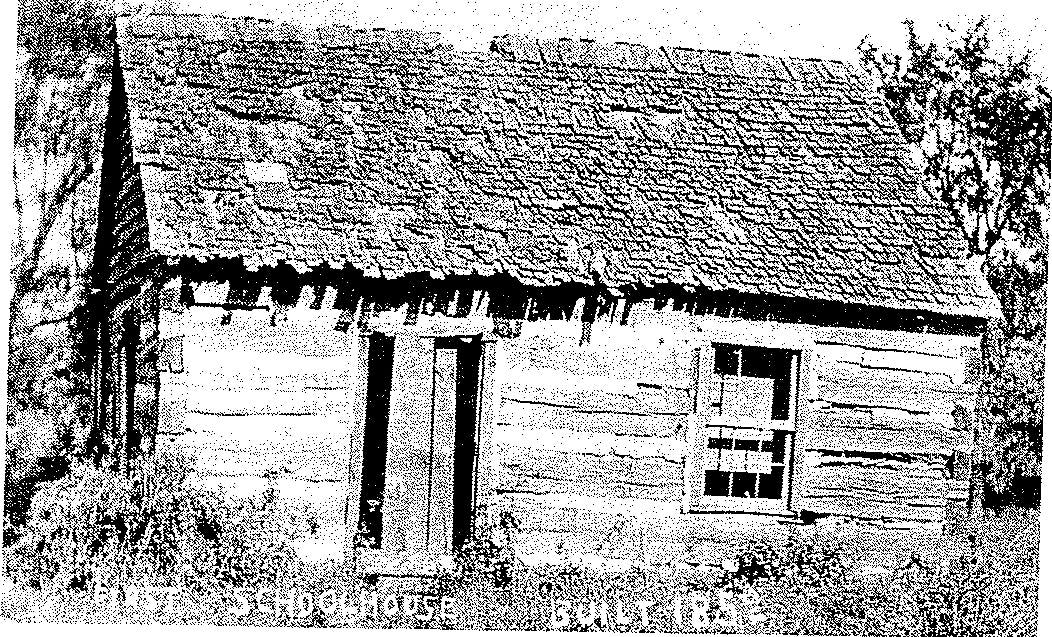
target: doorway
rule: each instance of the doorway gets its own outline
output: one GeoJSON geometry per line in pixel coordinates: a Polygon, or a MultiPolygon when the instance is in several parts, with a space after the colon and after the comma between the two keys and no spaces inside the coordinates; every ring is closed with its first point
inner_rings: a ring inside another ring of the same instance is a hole
{"type": "Polygon", "coordinates": [[[432,454],[432,487],[437,479],[448,479],[449,488],[432,488],[430,500],[434,516],[440,520],[437,532],[442,536],[429,544],[444,545],[445,550],[460,548],[471,539],[476,498],[476,477],[478,470],[478,446],[481,346],[479,337],[436,338],[435,357],[433,431],[432,442],[448,441],[452,443],[451,466],[444,466],[448,462],[441,452],[432,454]]]}
{"type": "Polygon", "coordinates": [[[358,505],[357,546],[393,552],[436,555],[447,554],[468,543],[472,538],[479,487],[478,481],[482,400],[484,345],[480,336],[427,338],[409,334],[390,335],[374,334],[368,338],[364,372],[364,420],[362,434],[361,493],[358,505]]]}
{"type": "Polygon", "coordinates": [[[394,337],[382,334],[374,334],[368,338],[368,355],[366,373],[366,394],[362,465],[362,480],[356,545],[365,548],[380,548],[383,534],[383,505],[386,483],[386,470],[394,346],[394,337]]]}

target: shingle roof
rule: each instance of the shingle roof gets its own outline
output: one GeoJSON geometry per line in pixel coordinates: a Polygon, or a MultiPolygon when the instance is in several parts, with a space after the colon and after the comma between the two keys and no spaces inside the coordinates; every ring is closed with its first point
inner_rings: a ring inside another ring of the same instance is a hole
{"type": "Polygon", "coordinates": [[[996,312],[990,289],[964,261],[964,245],[950,219],[919,186],[919,175],[885,106],[851,66],[837,62],[570,40],[541,42],[510,36],[496,38],[489,52],[457,52],[426,33],[325,27],[313,30],[265,21],[194,16],[153,16],[118,22],[118,46],[129,99],[135,159],[141,163],[153,249],[165,255],[205,258],[242,256],[250,267],[287,261],[302,269],[328,262],[391,278],[420,271],[444,275],[506,273],[530,285],[598,281],[611,287],[673,285],[982,316],[996,312]]]}

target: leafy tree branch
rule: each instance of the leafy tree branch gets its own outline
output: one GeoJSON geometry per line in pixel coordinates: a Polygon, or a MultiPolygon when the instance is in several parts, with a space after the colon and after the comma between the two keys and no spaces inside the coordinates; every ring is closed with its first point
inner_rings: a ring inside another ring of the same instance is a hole
{"type": "Polygon", "coordinates": [[[1019,55],[998,51],[991,41],[988,18],[981,18],[961,31],[944,23],[945,39],[943,43],[921,41],[911,20],[907,22],[906,56],[879,50],[867,37],[858,47],[863,68],[874,77],[907,141],[919,148],[925,180],[933,195],[950,208],[971,254],[987,256],[1008,231],[1028,242],[1041,234],[1041,215],[1048,203],[1050,131],[1049,124],[1052,101],[1035,67],[1031,50],[1019,55]]]}

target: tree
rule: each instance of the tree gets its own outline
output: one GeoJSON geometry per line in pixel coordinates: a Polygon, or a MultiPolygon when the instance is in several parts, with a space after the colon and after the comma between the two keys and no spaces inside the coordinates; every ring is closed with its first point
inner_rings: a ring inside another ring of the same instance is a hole
{"type": "Polygon", "coordinates": [[[905,138],[918,150],[927,189],[952,213],[971,254],[983,260],[983,271],[1000,302],[1004,318],[990,323],[984,342],[985,375],[980,391],[977,465],[987,504],[1016,503],[1036,504],[1036,490],[1023,488],[1040,474],[1041,457],[1048,245],[1043,224],[1048,205],[1050,135],[1049,124],[1052,102],[1028,50],[1017,56],[993,45],[987,18],[981,18],[961,30],[943,24],[945,39],[923,43],[910,20],[906,22],[906,56],[878,50],[866,37],[858,47],[862,66],[875,80],[905,138]]]}
{"type": "MultiPolygon", "coordinates": [[[[95,173],[105,108],[105,91],[109,82],[110,46],[107,36],[112,19],[112,8],[97,0],[74,0],[67,2],[33,0],[19,4],[17,69],[13,174],[18,225],[12,247],[11,329],[26,328],[15,319],[24,311],[26,298],[39,284],[48,241],[63,215],[70,215],[68,230],[70,269],[63,278],[74,280],[79,277],[83,259],[84,215],[90,215],[95,196],[81,191],[95,173]]],[[[51,270],[51,276],[62,273],[51,270]]]]}
{"type": "Polygon", "coordinates": [[[5,523],[28,499],[33,482],[59,473],[84,422],[86,389],[78,368],[74,318],[85,297],[99,192],[98,174],[109,84],[112,47],[108,37],[113,18],[112,3],[101,0],[25,0],[19,4],[17,37],[14,145],[12,172],[17,228],[11,242],[11,297],[9,305],[8,427],[5,523]]]}
{"type": "Polygon", "coordinates": [[[924,174],[931,192],[951,209],[972,254],[987,256],[1008,230],[1026,241],[1041,234],[1041,215],[1048,203],[1050,131],[1049,122],[1052,105],[1049,93],[1033,66],[1033,54],[1029,50],[1018,56],[998,51],[991,42],[988,19],[984,16],[962,31],[945,24],[946,36],[944,43],[920,41],[912,21],[907,21],[907,56],[881,51],[866,38],[859,46],[862,67],[872,73],[907,141],[920,149],[924,174]]]}
{"type": "Polygon", "coordinates": [[[1040,469],[1042,454],[1044,379],[1044,355],[1046,336],[1047,243],[1041,240],[1032,251],[1005,251],[989,259],[986,265],[987,278],[1000,299],[1004,318],[991,324],[986,335],[984,351],[986,378],[981,388],[980,401],[981,428],[978,437],[985,488],[985,499],[988,505],[1022,504],[1032,506],[1039,505],[1040,469]]]}

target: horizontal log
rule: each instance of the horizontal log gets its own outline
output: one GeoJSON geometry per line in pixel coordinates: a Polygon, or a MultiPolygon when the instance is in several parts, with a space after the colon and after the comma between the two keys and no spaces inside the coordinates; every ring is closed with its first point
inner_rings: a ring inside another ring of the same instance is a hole
{"type": "Polygon", "coordinates": [[[193,443],[205,446],[212,444],[226,446],[237,445],[270,444],[274,445],[289,444],[296,445],[310,438],[327,439],[337,439],[345,435],[349,428],[350,414],[292,416],[288,415],[252,415],[238,416],[209,414],[187,413],[184,422],[185,439],[187,444],[193,443]]]}
{"type": "Polygon", "coordinates": [[[334,370],[346,370],[352,368],[358,356],[352,350],[344,350],[323,355],[309,355],[291,348],[287,351],[259,350],[248,347],[227,346],[219,347],[207,347],[195,336],[188,336],[183,338],[183,354],[186,368],[191,371],[195,370],[254,369],[264,374],[297,373],[307,373],[334,370]]]}
{"type": "Polygon", "coordinates": [[[531,384],[520,382],[506,381],[502,387],[502,397],[510,401],[559,407],[571,407],[583,412],[613,413],[648,416],[683,415],[693,412],[693,403],[690,391],[685,389],[637,385],[633,388],[618,387],[611,391],[601,388],[578,388],[531,384]]]}
{"type": "Polygon", "coordinates": [[[598,516],[608,519],[615,516],[630,517],[652,520],[668,520],[682,517],[680,502],[662,501],[634,498],[622,498],[614,499],[598,497],[585,494],[546,494],[506,493],[487,496],[488,509],[497,511],[514,508],[524,512],[532,511],[536,515],[555,515],[557,511],[565,511],[570,515],[578,514],[582,516],[598,516]]]}
{"type": "Polygon", "coordinates": [[[934,453],[947,456],[954,450],[971,448],[972,444],[971,431],[962,431],[947,427],[942,421],[914,419],[904,422],[898,419],[849,418],[842,416],[831,416],[817,412],[810,426],[798,432],[797,443],[801,448],[820,450],[846,450],[880,452],[905,452],[934,453]],[[885,426],[886,422],[896,426],[885,426]]]}
{"type": "Polygon", "coordinates": [[[191,413],[233,416],[266,415],[320,415],[344,412],[350,409],[353,398],[347,389],[327,390],[314,389],[284,390],[251,387],[236,389],[211,388],[192,385],[186,391],[186,409],[191,413]]]}
{"type": "Polygon", "coordinates": [[[674,438],[657,436],[628,436],[602,432],[583,432],[565,428],[550,427],[543,424],[528,426],[498,424],[495,428],[493,439],[495,443],[508,447],[516,447],[541,451],[556,451],[600,456],[611,455],[635,458],[659,458],[672,462],[682,461],[686,447],[685,437],[674,438]]]}
{"type": "Polygon", "coordinates": [[[817,364],[821,367],[839,362],[871,368],[918,372],[922,373],[940,375],[943,381],[959,384],[964,383],[966,359],[959,355],[949,356],[944,355],[880,349],[859,346],[823,343],[815,347],[817,364]]]}
{"type": "Polygon", "coordinates": [[[340,372],[349,373],[357,363],[357,355],[352,356],[352,352],[344,351],[336,355],[306,355],[294,350],[280,352],[252,350],[248,348],[226,347],[205,349],[193,338],[185,336],[183,346],[184,364],[188,371],[203,371],[250,370],[263,375],[322,373],[340,372]]]}
{"type": "Polygon", "coordinates": [[[613,382],[626,382],[687,388],[693,384],[693,348],[666,342],[652,342],[638,331],[631,332],[632,339],[625,342],[601,342],[594,329],[592,342],[580,344],[580,328],[573,335],[543,334],[510,340],[504,344],[509,377],[514,376],[515,370],[542,375],[559,375],[582,380],[603,378],[613,382]]]}
{"type": "Polygon", "coordinates": [[[498,480],[495,486],[498,493],[559,494],[579,494],[605,498],[634,498],[658,501],[679,502],[681,493],[672,485],[661,486],[632,485],[620,483],[583,484],[573,479],[558,479],[547,477],[521,476],[505,476],[504,480],[498,480]]]}
{"type": "Polygon", "coordinates": [[[923,459],[911,462],[890,458],[869,458],[831,457],[824,454],[816,464],[813,454],[808,454],[807,466],[801,472],[803,478],[794,493],[793,509],[866,518],[882,518],[927,521],[942,520],[948,493],[947,479],[937,463],[923,459]]]}
{"type": "Polygon", "coordinates": [[[948,487],[947,500],[960,502],[968,499],[970,491],[970,485],[968,480],[964,479],[953,479],[948,481],[948,487]]]}
{"type": "Polygon", "coordinates": [[[871,349],[889,350],[927,354],[950,357],[960,356],[963,348],[979,346],[979,338],[971,336],[949,335],[849,328],[827,327],[812,327],[811,332],[817,345],[830,344],[851,345],[871,349]]]}
{"type": "Polygon", "coordinates": [[[946,456],[935,453],[850,451],[830,450],[823,450],[805,453],[805,461],[808,465],[822,467],[859,467],[870,468],[877,467],[891,469],[910,474],[944,478],[948,468],[946,456]]]}
{"type": "Polygon", "coordinates": [[[520,402],[506,397],[501,403],[496,419],[498,423],[521,427],[538,427],[631,436],[683,437],[687,416],[677,415],[629,414],[616,412],[582,411],[574,407],[528,402],[520,402]]]}
{"type": "Polygon", "coordinates": [[[861,366],[877,369],[883,369],[913,371],[943,376],[953,384],[963,384],[965,376],[965,359],[961,357],[949,357],[907,352],[887,351],[865,351],[862,357],[861,366]]]}
{"type": "Polygon", "coordinates": [[[495,506],[509,511],[516,515],[519,523],[518,532],[541,532],[576,533],[580,536],[598,540],[617,528],[625,525],[626,516],[619,514],[617,504],[630,500],[626,498],[611,498],[611,507],[606,511],[592,511],[585,509],[553,507],[546,501],[538,501],[538,497],[551,497],[549,496],[507,494],[498,497],[495,501],[495,506]]]}
{"type": "Polygon", "coordinates": [[[942,522],[945,518],[945,500],[938,504],[934,500],[924,503],[907,503],[894,499],[863,497],[848,493],[831,493],[820,496],[813,494],[794,501],[793,509],[860,519],[877,520],[924,522],[942,522]]]}
{"type": "Polygon", "coordinates": [[[201,369],[187,368],[183,381],[186,386],[207,390],[238,391],[266,390],[292,392],[300,391],[339,390],[346,391],[355,388],[356,374],[352,371],[337,369],[298,373],[294,372],[282,373],[278,372],[266,373],[248,366],[242,367],[231,365],[221,369],[201,369]]]}
{"type": "Polygon", "coordinates": [[[492,483],[496,489],[515,490],[526,490],[515,487],[519,479],[545,479],[566,483],[566,493],[593,494],[598,487],[622,486],[628,489],[639,487],[669,489],[674,494],[682,491],[682,464],[659,458],[630,458],[611,454],[593,455],[552,450],[498,445],[495,452],[497,465],[492,483]]]}
{"type": "Polygon", "coordinates": [[[585,375],[571,373],[564,370],[554,370],[512,366],[502,369],[502,377],[505,384],[516,386],[527,386],[542,389],[571,389],[580,391],[587,390],[598,390],[618,394],[632,396],[637,395],[640,383],[635,378],[623,379],[595,374],[585,375]]]}
{"type": "Polygon", "coordinates": [[[780,522],[785,516],[746,514],[707,515],[683,514],[679,500],[663,502],[634,498],[604,498],[582,495],[556,493],[548,494],[507,493],[490,496],[487,500],[489,509],[495,511],[510,511],[518,518],[520,532],[565,532],[587,537],[604,537],[613,529],[624,528],[642,532],[644,540],[692,543],[711,541],[731,545],[767,534],[787,536],[790,530],[780,522]]]}
{"type": "Polygon", "coordinates": [[[341,446],[324,441],[306,441],[291,448],[285,445],[279,447],[267,445],[224,447],[215,444],[207,446],[187,443],[184,437],[167,437],[166,448],[170,449],[175,447],[193,457],[196,470],[199,474],[264,478],[269,476],[294,478],[313,482],[320,481],[347,481],[349,450],[345,444],[341,446]]]}
{"type": "Polygon", "coordinates": [[[971,431],[967,422],[956,420],[952,414],[923,414],[910,413],[901,409],[890,408],[850,406],[834,407],[822,402],[812,403],[815,408],[811,413],[816,422],[828,424],[832,426],[874,429],[900,430],[921,429],[937,424],[948,430],[971,431]]]}
{"type": "Polygon", "coordinates": [[[976,393],[970,385],[954,385],[937,375],[897,370],[874,369],[840,363],[834,366],[827,365],[819,370],[815,398],[839,407],[878,408],[901,410],[917,414],[951,414],[958,405],[974,410],[976,393]]]}
{"type": "MultiPolygon", "coordinates": [[[[290,354],[325,357],[342,356],[354,357],[357,339],[353,331],[343,332],[335,330],[335,322],[326,316],[325,320],[281,321],[272,326],[270,314],[264,311],[251,312],[251,319],[222,325],[222,311],[217,315],[199,316],[199,308],[194,308],[184,319],[187,346],[207,352],[219,350],[241,350],[262,353],[290,354]]],[[[218,308],[203,308],[213,310],[218,308]]]]}

